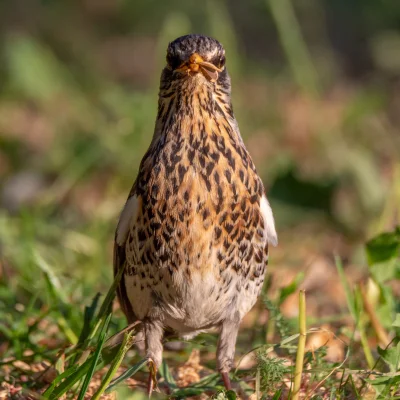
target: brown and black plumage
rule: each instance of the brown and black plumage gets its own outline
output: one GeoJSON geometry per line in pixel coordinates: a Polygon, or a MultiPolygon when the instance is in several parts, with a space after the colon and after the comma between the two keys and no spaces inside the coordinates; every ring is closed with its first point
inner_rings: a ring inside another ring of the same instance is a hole
{"type": "Polygon", "coordinates": [[[232,366],[238,329],[242,319],[255,303],[263,284],[268,258],[268,244],[276,244],[277,240],[272,213],[264,191],[264,187],[240,135],[231,104],[231,86],[225,63],[225,51],[217,40],[199,35],[186,35],[169,44],[167,52],[167,65],[162,71],[156,124],[152,142],[140,165],[139,172],[119,220],[115,239],[114,272],[125,266],[125,272],[118,291],[119,302],[129,322],[142,321],[147,356],[158,368],[162,359],[162,341],[164,330],[172,330],[185,338],[190,338],[203,331],[213,328],[220,329],[217,353],[217,366],[223,377],[225,385],[229,387],[228,373],[232,366]]]}

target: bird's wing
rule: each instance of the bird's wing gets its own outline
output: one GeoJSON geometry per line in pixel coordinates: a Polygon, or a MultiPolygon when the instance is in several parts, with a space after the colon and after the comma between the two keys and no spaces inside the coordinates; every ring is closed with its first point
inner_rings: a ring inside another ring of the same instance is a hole
{"type": "Polygon", "coordinates": [[[260,201],[260,210],[264,220],[264,227],[268,243],[270,243],[274,246],[277,246],[278,242],[277,234],[276,232],[273,214],[269,203],[264,193],[260,201]]]}
{"type": "MultiPolygon", "coordinates": [[[[113,264],[114,266],[114,276],[117,275],[120,268],[124,267],[126,260],[126,242],[132,223],[136,220],[139,202],[137,197],[134,193],[134,185],[124,207],[120,216],[115,235],[113,264]]],[[[126,316],[129,323],[133,323],[137,319],[133,312],[126,292],[125,279],[125,272],[122,276],[117,289],[117,294],[121,308],[126,316]]]]}
{"type": "Polygon", "coordinates": [[[120,246],[125,246],[126,241],[129,233],[130,227],[133,222],[133,219],[136,219],[138,210],[138,206],[139,202],[135,193],[128,198],[122,211],[119,220],[116,231],[115,242],[120,246]]]}

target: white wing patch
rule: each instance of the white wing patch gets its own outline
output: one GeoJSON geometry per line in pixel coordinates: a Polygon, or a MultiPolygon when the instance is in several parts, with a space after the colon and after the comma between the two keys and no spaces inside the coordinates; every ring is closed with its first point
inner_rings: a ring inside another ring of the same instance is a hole
{"type": "Polygon", "coordinates": [[[136,195],[134,195],[128,199],[121,213],[117,227],[116,234],[116,241],[119,246],[123,246],[126,241],[129,232],[130,226],[134,221],[132,220],[137,218],[138,206],[139,203],[136,195]]]}
{"type": "Polygon", "coordinates": [[[265,231],[269,244],[270,242],[273,246],[277,246],[278,242],[278,241],[272,210],[268,201],[265,195],[263,195],[260,202],[260,210],[262,215],[264,219],[265,231]]]}

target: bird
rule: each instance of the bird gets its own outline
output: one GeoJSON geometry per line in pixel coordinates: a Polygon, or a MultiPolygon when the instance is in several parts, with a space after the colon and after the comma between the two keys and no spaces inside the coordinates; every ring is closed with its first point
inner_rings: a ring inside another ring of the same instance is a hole
{"type": "MultiPolygon", "coordinates": [[[[264,186],[241,136],[231,103],[231,82],[226,65],[225,49],[215,38],[197,34],[188,34],[170,42],[167,49],[166,64],[161,74],[157,113],[154,132],[150,145],[140,164],[137,176],[120,216],[115,234],[114,253],[114,275],[124,269],[117,290],[120,306],[129,323],[141,320],[141,331],[136,335],[144,341],[145,354],[154,374],[162,363],[164,332],[173,332],[186,341],[200,333],[216,329],[219,333],[216,360],[217,369],[227,390],[232,389],[229,372],[233,366],[239,324],[255,303],[261,291],[268,262],[269,244],[277,246],[277,235],[272,211],[265,192],[264,186]]],[[[150,376],[148,386],[149,396],[153,389],[154,383],[150,376]]]]}

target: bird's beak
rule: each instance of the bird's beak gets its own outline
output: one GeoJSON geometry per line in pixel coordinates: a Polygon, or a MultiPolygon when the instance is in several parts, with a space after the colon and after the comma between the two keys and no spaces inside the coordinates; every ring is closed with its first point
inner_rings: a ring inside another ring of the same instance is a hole
{"type": "Polygon", "coordinates": [[[204,61],[202,57],[198,53],[193,53],[190,57],[188,61],[184,62],[181,66],[176,69],[175,71],[187,73],[189,75],[192,73],[202,72],[205,77],[212,82],[216,81],[218,78],[218,73],[223,71],[219,68],[214,65],[214,64],[204,61]]]}

